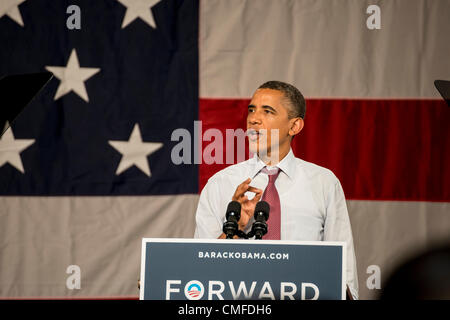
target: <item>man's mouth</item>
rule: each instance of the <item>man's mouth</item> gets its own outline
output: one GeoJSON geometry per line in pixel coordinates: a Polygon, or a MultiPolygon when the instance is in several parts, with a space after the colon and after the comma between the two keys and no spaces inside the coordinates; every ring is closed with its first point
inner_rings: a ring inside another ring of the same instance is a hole
{"type": "Polygon", "coordinates": [[[254,129],[248,129],[247,132],[248,139],[251,141],[255,141],[259,139],[259,137],[263,134],[260,130],[254,129]]]}

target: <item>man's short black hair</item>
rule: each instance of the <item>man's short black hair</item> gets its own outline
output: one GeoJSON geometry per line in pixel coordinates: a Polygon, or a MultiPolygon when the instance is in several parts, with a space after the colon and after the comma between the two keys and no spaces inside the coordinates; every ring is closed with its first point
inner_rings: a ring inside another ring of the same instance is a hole
{"type": "Polygon", "coordinates": [[[304,98],[301,92],[297,88],[290,84],[284,82],[278,81],[268,81],[257,88],[260,89],[271,89],[281,91],[290,104],[290,107],[288,112],[289,118],[294,118],[299,117],[303,119],[305,118],[306,108],[306,103],[304,98]]]}

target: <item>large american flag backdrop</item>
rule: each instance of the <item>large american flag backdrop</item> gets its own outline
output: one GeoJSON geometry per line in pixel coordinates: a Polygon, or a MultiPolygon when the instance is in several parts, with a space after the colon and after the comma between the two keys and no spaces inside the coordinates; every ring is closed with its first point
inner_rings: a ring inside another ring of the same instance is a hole
{"type": "MultiPolygon", "coordinates": [[[[347,198],[357,257],[361,298],[374,298],[377,292],[365,283],[373,266],[379,266],[382,278],[405,257],[450,236],[450,111],[433,86],[434,79],[450,79],[450,1],[395,1],[222,0],[186,1],[166,0],[0,0],[0,75],[46,71],[54,72],[55,77],[17,119],[0,141],[0,298],[138,298],[141,237],[192,237],[195,225],[195,212],[199,194],[210,176],[229,164],[206,164],[201,155],[214,140],[201,134],[212,128],[220,130],[245,128],[246,107],[255,88],[267,80],[280,80],[295,84],[307,98],[306,129],[294,140],[295,156],[331,169],[341,181],[347,198]],[[178,142],[171,134],[180,127],[191,135],[191,163],[175,164],[170,156],[178,142]],[[380,7],[381,29],[368,29],[366,22],[370,15],[366,10],[372,3],[380,7]],[[70,266],[79,266],[81,280],[79,288],[67,285],[72,270],[70,266]],[[80,29],[69,29],[76,12],[71,5],[79,6],[80,29]]],[[[214,151],[216,158],[231,151],[224,138],[222,147],[214,151]]]]}

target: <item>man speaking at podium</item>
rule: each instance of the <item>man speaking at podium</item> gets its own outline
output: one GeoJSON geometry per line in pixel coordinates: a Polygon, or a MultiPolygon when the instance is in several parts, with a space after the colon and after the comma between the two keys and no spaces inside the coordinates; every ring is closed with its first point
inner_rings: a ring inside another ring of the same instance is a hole
{"type": "Polygon", "coordinates": [[[272,239],[310,241],[342,241],[346,243],[347,253],[347,283],[353,298],[358,299],[358,284],[353,239],[344,193],[338,178],[329,170],[295,157],[291,148],[292,139],[303,130],[306,107],[304,98],[298,89],[291,85],[280,81],[269,81],[260,86],[254,94],[248,107],[247,124],[247,132],[250,151],[256,155],[246,161],[230,166],[218,172],[210,178],[201,193],[196,214],[196,223],[195,238],[225,238],[222,228],[228,203],[233,200],[241,203],[241,216],[238,222],[239,229],[247,234],[251,229],[256,203],[262,199],[270,204],[270,215],[267,221],[268,230],[263,239],[272,239]]]}

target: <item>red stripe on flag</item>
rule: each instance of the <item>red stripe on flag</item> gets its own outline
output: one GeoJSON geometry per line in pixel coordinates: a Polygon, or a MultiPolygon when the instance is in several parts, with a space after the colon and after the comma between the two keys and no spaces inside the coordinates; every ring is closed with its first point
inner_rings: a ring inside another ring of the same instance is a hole
{"type": "MultiPolygon", "coordinates": [[[[304,130],[293,140],[293,151],[296,156],[332,170],[342,183],[347,199],[390,200],[444,201],[450,201],[450,109],[443,100],[414,100],[391,99],[387,100],[337,99],[308,99],[304,130]]],[[[248,99],[200,99],[199,117],[202,122],[203,133],[210,128],[218,128],[225,136],[225,129],[246,128],[246,118],[248,99]]],[[[201,191],[209,177],[230,164],[209,164],[201,163],[199,171],[199,186],[201,191]]],[[[202,150],[212,142],[204,141],[202,150]]]]}

